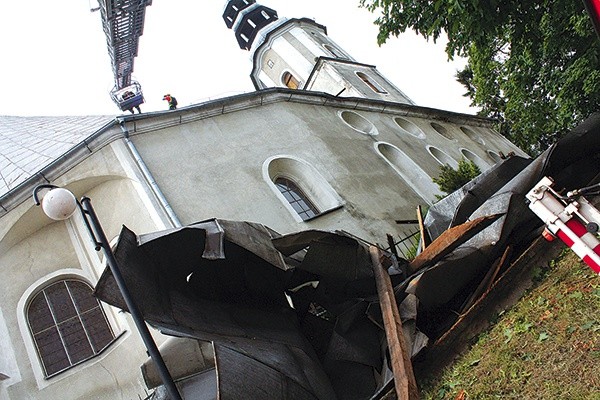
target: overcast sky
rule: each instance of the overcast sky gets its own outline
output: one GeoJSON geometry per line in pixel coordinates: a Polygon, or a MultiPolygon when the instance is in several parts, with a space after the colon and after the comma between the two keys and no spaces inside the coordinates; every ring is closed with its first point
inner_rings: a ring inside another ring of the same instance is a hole
{"type": "MultiPolygon", "coordinates": [[[[96,5],[96,0],[3,0],[0,6],[0,35],[2,46],[0,74],[0,115],[75,115],[120,114],[119,110],[110,99],[109,93],[114,83],[99,12],[90,12],[90,8],[96,5]]],[[[240,49],[231,30],[227,29],[222,17],[225,0],[153,0],[153,4],[147,7],[145,26],[135,63],[133,77],[142,84],[146,101],[141,111],[163,110],[168,107],[161,97],[168,92],[177,97],[180,107],[205,100],[254,90],[249,75],[251,68],[249,52],[240,49]]],[[[347,51],[359,62],[376,65],[383,74],[419,105],[473,114],[477,111],[469,107],[469,100],[462,96],[464,89],[454,78],[456,71],[464,66],[464,60],[448,61],[443,44],[428,42],[410,32],[379,47],[376,42],[377,28],[372,22],[377,16],[358,6],[360,0],[260,0],[261,4],[276,10],[280,18],[308,17],[327,27],[330,38],[347,51]]]]}

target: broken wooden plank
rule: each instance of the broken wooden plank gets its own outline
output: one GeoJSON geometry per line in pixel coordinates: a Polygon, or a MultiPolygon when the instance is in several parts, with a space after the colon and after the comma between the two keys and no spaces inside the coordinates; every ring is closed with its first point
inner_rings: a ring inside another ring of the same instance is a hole
{"type": "Polygon", "coordinates": [[[384,325],[390,356],[396,392],[398,399],[403,400],[418,400],[419,394],[415,377],[413,371],[412,364],[405,340],[402,328],[402,324],[399,313],[390,278],[381,261],[382,253],[376,246],[370,246],[369,249],[375,277],[377,289],[384,325]]]}
{"type": "Polygon", "coordinates": [[[455,248],[464,243],[490,225],[499,218],[501,214],[492,215],[481,217],[476,219],[451,228],[445,231],[436,239],[422,252],[412,261],[408,265],[408,272],[411,274],[427,266],[432,265],[454,250],[455,248]]]}
{"type": "Polygon", "coordinates": [[[468,310],[479,298],[487,293],[495,281],[497,276],[499,272],[507,262],[509,256],[512,251],[512,247],[508,245],[501,257],[498,258],[492,265],[478,286],[458,312],[461,314],[468,310]]]}
{"type": "Polygon", "coordinates": [[[430,240],[427,231],[425,230],[423,214],[422,210],[421,205],[417,205],[417,221],[418,221],[421,240],[421,251],[424,251],[428,245],[430,240]]]}
{"type": "Polygon", "coordinates": [[[414,367],[416,375],[420,377],[431,376],[438,374],[470,346],[472,338],[488,328],[494,315],[516,304],[523,294],[531,285],[533,272],[536,266],[554,259],[563,248],[558,242],[549,242],[540,237],[533,242],[530,246],[517,257],[491,286],[487,294],[479,298],[465,313],[460,315],[451,328],[449,329],[429,347],[424,357],[420,358],[414,367]]]}

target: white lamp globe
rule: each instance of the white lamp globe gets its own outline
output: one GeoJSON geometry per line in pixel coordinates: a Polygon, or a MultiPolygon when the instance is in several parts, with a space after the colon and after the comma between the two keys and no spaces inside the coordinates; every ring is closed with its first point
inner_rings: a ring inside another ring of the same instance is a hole
{"type": "Polygon", "coordinates": [[[69,190],[62,188],[54,188],[44,195],[41,202],[41,205],[44,212],[48,217],[54,220],[65,220],[72,216],[77,207],[77,201],[74,195],[69,190]]]}

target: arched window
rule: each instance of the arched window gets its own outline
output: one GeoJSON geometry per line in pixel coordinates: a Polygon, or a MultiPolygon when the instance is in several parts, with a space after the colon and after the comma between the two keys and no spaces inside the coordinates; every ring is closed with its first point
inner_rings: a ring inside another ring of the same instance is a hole
{"type": "Polygon", "coordinates": [[[323,44],[323,47],[336,58],[341,58],[345,59],[346,57],[342,55],[340,51],[331,45],[329,44],[323,44]]]}
{"type": "Polygon", "coordinates": [[[481,171],[485,171],[490,168],[490,165],[480,157],[471,151],[467,149],[464,148],[460,150],[463,156],[467,159],[475,164],[481,171]]]}
{"type": "Polygon", "coordinates": [[[286,178],[278,177],[274,182],[276,186],[300,217],[305,221],[316,216],[319,212],[317,208],[313,205],[309,199],[294,182],[286,178]]]}
{"type": "Polygon", "coordinates": [[[93,297],[91,287],[83,282],[71,279],[59,281],[47,286],[34,296],[29,305],[27,311],[27,321],[46,377],[52,376],[69,368],[98,354],[108,346],[115,338],[114,332],[111,328],[98,300],[93,297]]]}
{"type": "Polygon", "coordinates": [[[384,90],[381,86],[374,81],[367,75],[364,73],[360,72],[356,72],[356,74],[365,84],[371,88],[374,92],[382,94],[387,94],[388,92],[384,90]]]}
{"type": "Polygon", "coordinates": [[[458,169],[458,162],[456,161],[450,156],[443,151],[434,146],[430,145],[426,147],[431,156],[441,165],[448,165],[454,169],[458,169]]]}
{"type": "Polygon", "coordinates": [[[397,147],[388,143],[380,142],[375,145],[378,152],[394,169],[411,188],[423,199],[429,204],[433,204],[440,192],[436,184],[432,182],[431,177],[409,156],[403,151],[397,147]]]}
{"type": "Polygon", "coordinates": [[[379,133],[377,129],[373,123],[366,118],[359,114],[353,111],[343,110],[338,112],[339,117],[348,125],[358,132],[369,135],[378,135],[379,133]]]}
{"type": "Polygon", "coordinates": [[[286,71],[283,75],[282,77],[282,81],[284,85],[291,89],[298,89],[299,87],[299,83],[298,79],[293,76],[290,72],[286,71]]]}
{"type": "Polygon", "coordinates": [[[344,205],[343,200],[323,176],[309,163],[296,157],[279,155],[271,157],[263,162],[263,177],[277,197],[291,214],[297,222],[306,221],[323,215],[338,209],[344,205]]]}

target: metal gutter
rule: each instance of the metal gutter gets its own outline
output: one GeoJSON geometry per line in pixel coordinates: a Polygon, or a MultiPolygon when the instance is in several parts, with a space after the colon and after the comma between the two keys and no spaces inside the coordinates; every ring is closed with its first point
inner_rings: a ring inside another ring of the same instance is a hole
{"type": "MultiPolygon", "coordinates": [[[[388,114],[397,116],[423,118],[459,124],[468,124],[491,128],[495,121],[489,118],[413,105],[370,99],[351,97],[337,97],[328,93],[282,88],[270,88],[252,92],[221,98],[198,104],[179,108],[173,111],[160,111],[141,114],[118,116],[97,131],[11,190],[0,196],[0,218],[31,196],[31,190],[37,185],[51,182],[75,166],[94,152],[115,140],[134,135],[140,134],[233,112],[262,106],[279,102],[290,102],[388,114]],[[124,133],[115,128],[113,133],[107,135],[111,129],[125,122],[131,122],[134,126],[133,132],[124,133]],[[161,118],[162,122],[153,121],[145,123],[155,118],[161,118]]],[[[156,185],[148,170],[147,183],[156,185]]],[[[167,202],[166,213],[174,217],[167,202]]],[[[171,222],[178,224],[176,216],[171,222]]],[[[139,167],[143,170],[142,163],[139,167]]]]}
{"type": "Polygon", "coordinates": [[[164,195],[140,154],[134,144],[129,137],[129,131],[125,125],[125,121],[117,118],[118,123],[124,135],[124,140],[144,178],[150,189],[169,218],[173,227],[178,228],[182,226],[180,221],[164,195]]]}

